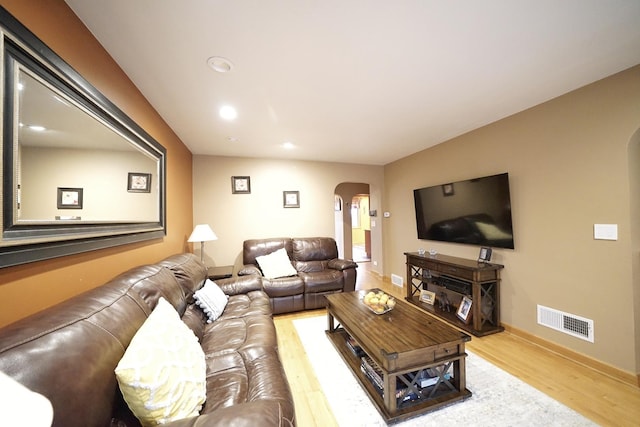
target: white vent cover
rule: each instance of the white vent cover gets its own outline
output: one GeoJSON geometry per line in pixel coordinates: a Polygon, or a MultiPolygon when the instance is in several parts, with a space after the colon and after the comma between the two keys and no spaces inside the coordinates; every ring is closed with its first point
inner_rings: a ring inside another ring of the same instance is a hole
{"type": "Polygon", "coordinates": [[[545,326],[570,335],[594,343],[594,324],[593,320],[584,318],[579,316],[563,312],[543,306],[537,305],[537,320],[538,324],[545,326]]]}
{"type": "Polygon", "coordinates": [[[402,287],[403,285],[403,277],[395,274],[391,274],[391,281],[394,285],[402,287]]]}

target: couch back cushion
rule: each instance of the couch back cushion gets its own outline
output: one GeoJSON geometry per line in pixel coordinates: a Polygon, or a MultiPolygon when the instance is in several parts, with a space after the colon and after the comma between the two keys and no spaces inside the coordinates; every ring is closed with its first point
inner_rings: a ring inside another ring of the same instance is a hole
{"type": "Polygon", "coordinates": [[[0,370],[24,385],[48,398],[54,407],[54,426],[108,426],[119,402],[119,394],[114,369],[132,338],[149,314],[146,304],[136,293],[127,293],[128,288],[119,283],[112,282],[12,324],[0,330],[0,370]]]}
{"type": "Polygon", "coordinates": [[[193,294],[202,287],[208,276],[206,265],[202,264],[198,257],[191,253],[184,253],[171,256],[161,261],[159,264],[168,268],[174,275],[184,290],[186,299],[189,303],[193,303],[193,294]]]}
{"type": "Polygon", "coordinates": [[[182,288],[170,271],[158,265],[134,268],[118,276],[106,284],[0,329],[0,370],[32,390],[42,394],[50,400],[54,409],[54,426],[105,426],[111,423],[112,418],[126,417],[129,412],[120,395],[114,370],[136,332],[152,311],[161,295],[180,312],[184,312],[186,305],[182,288]]]}
{"type": "Polygon", "coordinates": [[[246,264],[258,265],[255,257],[267,255],[274,252],[279,249],[284,248],[287,252],[289,258],[292,259],[293,246],[292,245],[292,239],[288,238],[272,238],[268,239],[253,239],[244,241],[243,246],[243,264],[248,265],[246,264]]]}
{"type": "Polygon", "coordinates": [[[293,238],[293,254],[292,259],[295,261],[328,261],[332,259],[338,258],[338,251],[336,242],[333,238],[323,237],[316,237],[312,238],[293,238]]]}
{"type": "Polygon", "coordinates": [[[115,280],[120,280],[129,285],[132,292],[138,293],[147,304],[149,309],[149,314],[155,307],[158,300],[161,296],[171,303],[181,317],[184,314],[187,304],[185,292],[174,274],[168,268],[158,265],[152,265],[139,267],[132,270],[119,276],[115,280]]]}

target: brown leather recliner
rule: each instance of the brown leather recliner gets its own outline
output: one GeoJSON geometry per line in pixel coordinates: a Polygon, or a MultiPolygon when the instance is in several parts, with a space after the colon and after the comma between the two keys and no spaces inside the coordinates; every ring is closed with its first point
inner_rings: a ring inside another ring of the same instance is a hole
{"type": "Polygon", "coordinates": [[[320,308],[326,306],[325,295],[334,293],[354,291],[357,275],[357,264],[351,260],[339,259],[337,245],[333,238],[323,237],[314,237],[310,238],[278,238],[246,240],[243,245],[243,267],[237,275],[263,275],[256,259],[260,256],[267,255],[281,248],[285,249],[298,275],[271,279],[262,277],[263,287],[270,299],[274,314],[320,308]]]}

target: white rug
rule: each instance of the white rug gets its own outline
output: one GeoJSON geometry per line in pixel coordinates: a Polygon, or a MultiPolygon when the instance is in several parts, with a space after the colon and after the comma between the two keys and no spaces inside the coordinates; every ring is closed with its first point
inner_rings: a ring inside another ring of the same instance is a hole
{"type": "MultiPolygon", "coordinates": [[[[396,424],[403,427],[424,426],[575,426],[596,426],[590,420],[467,350],[467,387],[473,394],[471,398],[396,424]]],[[[370,426],[385,426],[386,424],[325,334],[327,321],[325,316],[293,320],[295,327],[338,424],[343,427],[370,426]]]]}

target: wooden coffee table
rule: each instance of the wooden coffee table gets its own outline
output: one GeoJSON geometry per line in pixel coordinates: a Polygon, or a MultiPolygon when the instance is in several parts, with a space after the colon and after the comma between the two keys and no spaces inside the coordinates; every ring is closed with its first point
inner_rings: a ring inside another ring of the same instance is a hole
{"type": "Polygon", "coordinates": [[[328,330],[327,335],[386,422],[395,422],[433,410],[451,402],[463,400],[471,396],[471,392],[466,389],[465,366],[465,343],[471,340],[470,336],[453,328],[398,298],[394,309],[384,314],[375,314],[361,300],[368,290],[327,295],[328,330]],[[354,340],[361,350],[353,346],[354,340]]]}

